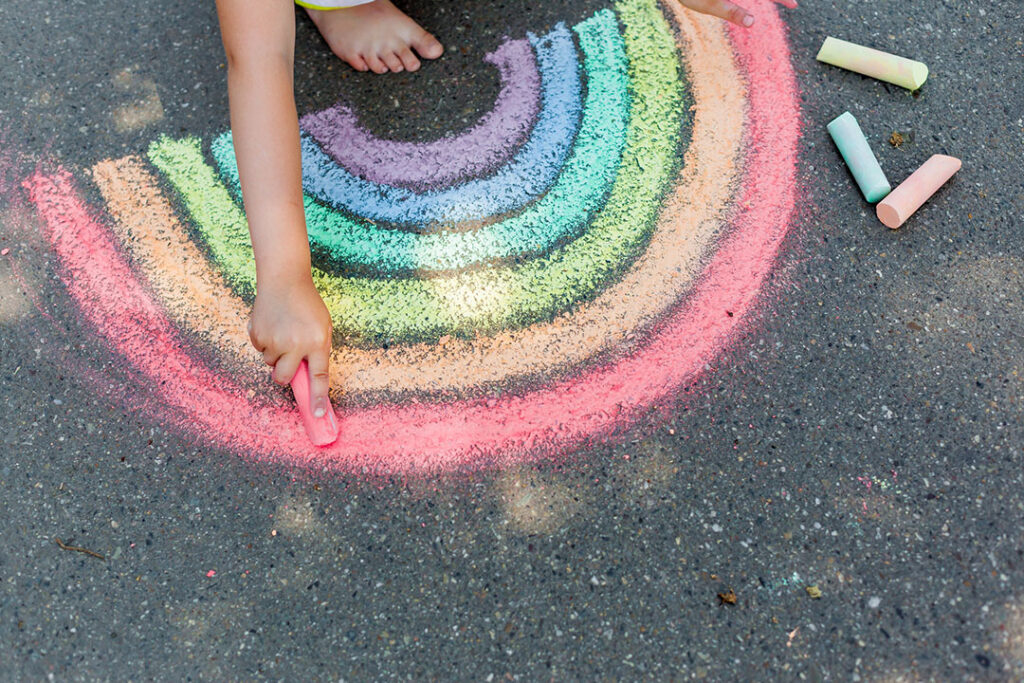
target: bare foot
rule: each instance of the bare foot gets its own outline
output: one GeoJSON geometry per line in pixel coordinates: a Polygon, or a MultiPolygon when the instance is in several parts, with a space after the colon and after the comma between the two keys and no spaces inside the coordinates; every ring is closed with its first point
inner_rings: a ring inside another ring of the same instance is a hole
{"type": "Polygon", "coordinates": [[[420,62],[413,50],[423,58],[435,59],[444,52],[441,43],[388,0],[375,0],[365,4],[334,10],[306,10],[335,54],[358,71],[372,70],[376,73],[415,71],[420,67],[420,62]]]}

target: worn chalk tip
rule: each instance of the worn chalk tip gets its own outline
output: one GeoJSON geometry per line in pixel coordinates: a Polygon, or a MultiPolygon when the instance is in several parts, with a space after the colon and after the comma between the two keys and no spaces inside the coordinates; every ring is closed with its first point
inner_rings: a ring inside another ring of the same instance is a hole
{"type": "Polygon", "coordinates": [[[300,364],[298,369],[290,382],[301,419],[308,437],[313,444],[320,447],[331,445],[338,439],[340,433],[333,408],[328,400],[324,408],[324,415],[316,416],[310,405],[310,377],[307,363],[304,359],[300,364]]]}
{"type": "Polygon", "coordinates": [[[919,62],[913,62],[911,68],[911,79],[912,91],[919,90],[923,85],[927,79],[929,74],[929,70],[926,64],[919,62]]]}
{"type": "Polygon", "coordinates": [[[863,191],[865,198],[868,203],[874,204],[885,198],[891,191],[891,185],[887,182],[874,185],[869,188],[864,188],[863,191]]]}
{"type": "Polygon", "coordinates": [[[887,227],[894,230],[900,227],[905,220],[896,208],[883,202],[876,205],[876,214],[879,220],[887,227]]]}
{"type": "Polygon", "coordinates": [[[856,119],[849,111],[845,111],[830,122],[826,126],[829,133],[834,136],[838,134],[842,126],[847,125],[857,125],[856,119]]]}

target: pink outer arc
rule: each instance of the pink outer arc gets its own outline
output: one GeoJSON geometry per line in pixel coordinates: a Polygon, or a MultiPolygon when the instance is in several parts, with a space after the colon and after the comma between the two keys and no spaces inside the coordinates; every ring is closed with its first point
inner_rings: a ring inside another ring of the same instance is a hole
{"type": "Polygon", "coordinates": [[[329,448],[317,449],[309,444],[296,410],[249,403],[243,390],[188,355],[183,340],[131,271],[108,230],[96,220],[74,190],[70,174],[35,175],[24,183],[48,227],[48,235],[68,274],[67,287],[86,316],[118,351],[147,377],[167,408],[186,417],[184,422],[212,445],[229,446],[257,460],[284,460],[303,465],[386,474],[409,473],[526,461],[565,451],[633,419],[695,377],[729,340],[729,335],[751,310],[786,234],[795,201],[796,144],[799,132],[799,104],[782,22],[769,0],[756,0],[759,19],[757,30],[730,29],[739,62],[749,78],[749,127],[745,179],[732,232],[721,244],[690,299],[659,326],[645,347],[619,362],[521,396],[446,404],[385,406],[338,413],[341,438],[329,448]]]}

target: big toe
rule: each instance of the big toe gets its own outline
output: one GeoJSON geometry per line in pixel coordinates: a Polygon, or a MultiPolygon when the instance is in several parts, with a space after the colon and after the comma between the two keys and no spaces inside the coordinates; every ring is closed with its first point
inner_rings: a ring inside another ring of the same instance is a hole
{"type": "Polygon", "coordinates": [[[439,41],[432,35],[424,30],[412,43],[412,45],[420,56],[429,59],[435,59],[441,56],[443,52],[443,47],[439,41]]]}

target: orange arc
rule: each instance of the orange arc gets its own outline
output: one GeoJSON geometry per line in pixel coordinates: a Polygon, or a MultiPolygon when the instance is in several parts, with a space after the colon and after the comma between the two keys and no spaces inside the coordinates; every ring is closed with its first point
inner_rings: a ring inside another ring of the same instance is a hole
{"type": "Polygon", "coordinates": [[[485,382],[495,382],[514,376],[555,370],[577,364],[620,341],[625,334],[651,321],[673,304],[693,281],[709,243],[724,222],[724,213],[736,183],[736,159],[741,147],[744,118],[743,81],[734,62],[731,48],[717,20],[698,16],[672,2],[687,60],[690,87],[696,104],[692,138],[677,184],[668,200],[647,250],[621,280],[591,303],[584,304],[550,322],[471,341],[451,340],[438,346],[418,345],[371,353],[346,347],[335,350],[332,360],[334,380],[348,391],[465,389],[485,382]]]}
{"type": "MultiPolygon", "coordinates": [[[[583,304],[548,323],[468,341],[449,339],[438,345],[420,344],[381,351],[339,347],[332,355],[332,386],[335,393],[348,394],[379,392],[433,392],[446,389],[466,389],[486,383],[573,366],[616,344],[629,332],[654,320],[684,293],[697,274],[701,260],[722,223],[735,184],[744,122],[744,89],[729,43],[717,21],[670,4],[680,32],[679,48],[684,51],[691,92],[696,103],[691,142],[674,189],[663,210],[648,248],[623,277],[591,303],[583,304]]],[[[93,174],[115,218],[122,226],[120,234],[176,323],[196,329],[195,323],[208,326],[205,335],[222,352],[244,359],[255,359],[244,330],[248,311],[185,235],[173,214],[153,210],[156,180],[132,158],[98,163],[93,174]],[[179,234],[167,258],[138,258],[140,250],[155,252],[154,242],[167,241],[170,231],[179,234]]]]}
{"type": "Polygon", "coordinates": [[[261,355],[251,346],[244,321],[248,318],[248,308],[241,299],[229,294],[230,290],[220,275],[207,264],[206,257],[187,236],[169,201],[159,190],[156,177],[138,157],[130,156],[121,159],[101,161],[93,167],[92,174],[114,223],[114,232],[128,251],[133,261],[146,277],[148,285],[167,309],[178,327],[192,331],[219,352],[220,359],[235,370],[246,370],[248,374],[268,372],[261,355]]]}

